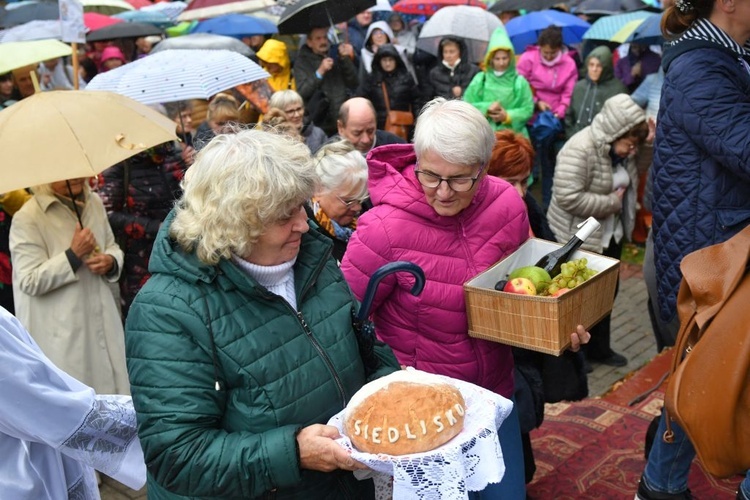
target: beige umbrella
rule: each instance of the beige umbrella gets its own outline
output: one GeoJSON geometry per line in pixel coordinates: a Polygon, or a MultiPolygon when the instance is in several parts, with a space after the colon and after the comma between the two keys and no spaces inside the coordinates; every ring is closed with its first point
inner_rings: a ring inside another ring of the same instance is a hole
{"type": "Polygon", "coordinates": [[[14,104],[0,112],[0,193],[16,189],[68,179],[94,176],[111,166],[151,147],[176,139],[174,122],[146,106],[126,97],[103,91],[53,91],[35,94],[14,104]]]}
{"type": "Polygon", "coordinates": [[[71,55],[72,50],[70,46],[57,40],[49,39],[47,40],[42,40],[11,42],[0,44],[0,74],[6,73],[12,70],[41,62],[50,59],[71,55]]]}

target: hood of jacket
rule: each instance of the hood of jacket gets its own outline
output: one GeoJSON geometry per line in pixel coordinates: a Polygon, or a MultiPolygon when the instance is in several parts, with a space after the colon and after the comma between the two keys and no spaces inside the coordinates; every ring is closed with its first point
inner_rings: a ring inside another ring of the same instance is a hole
{"type": "Polygon", "coordinates": [[[396,69],[392,72],[408,71],[404,62],[395,46],[389,43],[378,48],[378,50],[373,58],[372,65],[372,70],[374,74],[376,72],[385,74],[380,65],[381,58],[388,57],[394,58],[396,62],[396,69]]]}
{"type": "Polygon", "coordinates": [[[371,42],[370,38],[372,33],[375,29],[379,29],[385,33],[388,38],[388,43],[394,43],[394,35],[392,30],[386,21],[378,21],[370,24],[368,28],[366,33],[364,47],[370,50],[371,42]]]}
{"type": "MultiPolygon", "coordinates": [[[[587,68],[590,59],[595,58],[602,64],[602,72],[600,78],[596,83],[600,84],[600,83],[608,81],[614,78],[613,56],[611,50],[606,46],[599,46],[592,50],[586,58],[584,69],[587,68]]],[[[586,78],[590,83],[591,81],[588,76],[588,71],[586,74],[586,78]]]]}
{"type": "Polygon", "coordinates": [[[600,113],[595,116],[590,126],[591,132],[598,144],[610,144],[622,136],[637,124],[646,120],[646,115],[644,110],[627,94],[617,94],[606,101],[600,113]]]}
{"type": "Polygon", "coordinates": [[[267,39],[256,54],[257,58],[267,63],[272,63],[279,64],[287,72],[291,67],[291,63],[286,44],[279,40],[267,39]]]}
{"type": "Polygon", "coordinates": [[[493,72],[492,59],[497,50],[507,50],[510,54],[510,63],[506,72],[515,72],[516,66],[516,57],[514,49],[509,37],[504,27],[498,27],[493,33],[489,42],[486,54],[484,60],[484,71],[489,73],[493,72]]]}
{"type": "Polygon", "coordinates": [[[414,173],[414,169],[416,162],[416,156],[413,144],[392,144],[374,148],[367,156],[368,168],[368,185],[370,196],[374,206],[385,204],[398,207],[420,219],[436,221],[445,220],[444,224],[449,224],[456,218],[470,217],[476,211],[478,206],[487,195],[487,186],[483,178],[478,181],[479,185],[471,202],[463,211],[456,216],[440,216],[427,202],[423,190],[414,173]]]}

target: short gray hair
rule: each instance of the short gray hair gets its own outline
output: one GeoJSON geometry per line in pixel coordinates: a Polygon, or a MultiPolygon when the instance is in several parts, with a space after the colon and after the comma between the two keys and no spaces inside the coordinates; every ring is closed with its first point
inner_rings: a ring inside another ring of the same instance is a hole
{"type": "Polygon", "coordinates": [[[362,186],[358,198],[364,198],[367,194],[368,165],[364,157],[349,141],[344,140],[323,145],[316,153],[316,172],[320,179],[319,194],[326,194],[346,186],[362,186]]]}
{"type": "Polygon", "coordinates": [[[284,90],[273,92],[269,101],[269,107],[283,110],[287,107],[294,104],[299,104],[304,105],[304,102],[300,94],[293,90],[284,90]]]}
{"type": "Polygon", "coordinates": [[[308,148],[302,143],[286,136],[259,130],[246,130],[233,134],[219,134],[196,155],[194,164],[187,170],[182,185],[184,192],[177,204],[175,217],[169,233],[185,251],[194,251],[202,262],[215,266],[222,258],[229,259],[232,254],[243,256],[250,252],[267,226],[291,216],[315,192],[318,180],[308,148]]]}
{"type": "Polygon", "coordinates": [[[461,165],[486,165],[489,161],[495,141],[494,133],[486,118],[471,104],[458,100],[447,100],[443,98],[435,98],[426,104],[422,109],[416,123],[414,135],[414,145],[417,159],[429,151],[437,155],[450,163],[461,165]]]}
{"type": "MultiPolygon", "coordinates": [[[[35,195],[44,195],[55,196],[56,194],[52,187],[52,182],[47,184],[37,185],[30,188],[31,192],[35,195]]],[[[83,193],[86,198],[92,190],[88,182],[83,183],[83,193]]]]}

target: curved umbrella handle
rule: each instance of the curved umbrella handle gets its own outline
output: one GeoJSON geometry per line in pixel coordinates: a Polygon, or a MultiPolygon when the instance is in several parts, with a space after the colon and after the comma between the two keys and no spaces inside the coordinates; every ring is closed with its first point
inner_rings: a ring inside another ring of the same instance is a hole
{"type": "Polygon", "coordinates": [[[387,276],[396,272],[404,271],[412,274],[415,278],[415,283],[411,288],[410,293],[415,296],[419,295],[423,290],[425,282],[425,278],[423,270],[417,265],[411,262],[405,261],[396,261],[384,265],[374,272],[368,283],[365,294],[356,318],[359,321],[363,321],[369,317],[372,305],[379,283],[387,276]]]}

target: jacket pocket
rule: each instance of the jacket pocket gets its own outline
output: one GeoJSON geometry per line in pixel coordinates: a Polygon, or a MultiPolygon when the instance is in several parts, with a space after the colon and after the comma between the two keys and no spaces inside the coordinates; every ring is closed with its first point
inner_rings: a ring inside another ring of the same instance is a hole
{"type": "Polygon", "coordinates": [[[744,208],[723,208],[719,207],[716,212],[718,225],[721,231],[738,231],[747,225],[750,221],[750,209],[744,208]]]}

